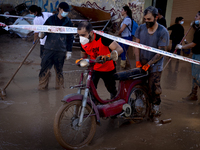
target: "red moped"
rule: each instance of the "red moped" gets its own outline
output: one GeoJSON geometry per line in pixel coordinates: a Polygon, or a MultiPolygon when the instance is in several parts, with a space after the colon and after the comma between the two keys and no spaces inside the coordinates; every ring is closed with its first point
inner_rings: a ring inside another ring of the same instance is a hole
{"type": "Polygon", "coordinates": [[[54,133],[57,140],[61,146],[67,149],[77,149],[82,147],[89,143],[92,139],[96,131],[96,124],[100,124],[100,118],[111,117],[118,117],[126,119],[141,120],[148,117],[150,112],[150,105],[146,87],[147,81],[148,73],[144,71],[140,68],[136,68],[126,71],[115,73],[114,76],[115,80],[119,80],[119,86],[117,95],[112,99],[106,100],[102,100],[97,93],[96,89],[92,80],[93,67],[96,62],[95,60],[83,59],[78,64],[79,66],[88,68],[81,75],[79,85],[73,86],[70,88],[78,88],[78,92],[71,94],[65,96],[62,100],[64,103],[59,109],[55,116],[54,125],[54,133]],[[82,90],[84,90],[84,94],[80,94],[82,90]],[[84,75],[86,79],[84,84],[84,75]]]}

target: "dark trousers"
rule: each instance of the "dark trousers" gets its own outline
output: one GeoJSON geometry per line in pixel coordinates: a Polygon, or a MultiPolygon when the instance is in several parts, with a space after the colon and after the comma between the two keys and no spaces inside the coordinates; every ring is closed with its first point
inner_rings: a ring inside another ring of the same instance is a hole
{"type": "Polygon", "coordinates": [[[149,93],[148,93],[150,97],[150,102],[157,105],[160,105],[161,101],[160,94],[161,96],[162,90],[160,85],[161,73],[163,72],[153,72],[155,73],[150,73],[148,81],[149,89],[149,93]]]}
{"type": "Polygon", "coordinates": [[[44,51],[44,45],[40,45],[40,58],[42,58],[44,51]]]}
{"type": "Polygon", "coordinates": [[[40,89],[44,89],[48,88],[48,84],[50,76],[50,70],[54,64],[54,68],[56,73],[56,88],[63,87],[64,83],[63,70],[64,61],[66,56],[66,52],[58,51],[54,51],[45,49],[43,55],[42,54],[41,69],[39,75],[39,87],[40,89]]]}
{"type": "MultiPolygon", "coordinates": [[[[172,54],[175,50],[176,45],[180,43],[181,42],[173,41],[172,42],[172,47],[170,51],[172,54]]],[[[177,55],[180,55],[181,54],[181,50],[179,49],[177,49],[177,55]]]]}
{"type": "Polygon", "coordinates": [[[107,89],[111,95],[111,99],[112,98],[117,94],[116,85],[116,83],[113,77],[113,74],[116,73],[116,69],[113,70],[108,72],[106,72],[94,71],[93,74],[92,79],[96,88],[97,88],[97,84],[98,84],[100,78],[102,78],[102,81],[103,79],[105,85],[107,89]]]}

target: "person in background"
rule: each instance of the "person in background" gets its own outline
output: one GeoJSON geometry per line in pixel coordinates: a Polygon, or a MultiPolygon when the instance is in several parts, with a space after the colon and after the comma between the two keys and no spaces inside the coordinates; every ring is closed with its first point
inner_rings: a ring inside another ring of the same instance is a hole
{"type": "MultiPolygon", "coordinates": [[[[50,70],[54,64],[54,67],[56,75],[56,82],[55,89],[65,88],[64,87],[63,67],[65,58],[67,59],[67,60],[71,58],[72,54],[72,47],[74,38],[73,34],[53,33],[42,33],[38,35],[42,38],[45,36],[47,36],[44,48],[45,49],[42,57],[41,68],[39,75],[39,84],[38,88],[39,90],[43,90],[48,89],[48,85],[50,76],[50,70]]],[[[55,14],[49,17],[44,24],[45,25],[72,27],[73,25],[71,21],[67,16],[69,11],[70,11],[69,6],[66,2],[61,2],[58,7],[58,14],[55,14]]]]}
{"type": "MultiPolygon", "coordinates": [[[[163,55],[137,48],[136,47],[134,51],[136,60],[136,66],[137,68],[141,68],[145,71],[149,70],[148,87],[148,92],[150,100],[150,102],[152,105],[152,109],[151,113],[155,120],[156,121],[157,121],[159,116],[160,116],[160,106],[161,100],[160,96],[162,92],[161,85],[160,87],[161,76],[163,68],[163,62],[164,58],[163,55]]],[[[136,41],[138,43],[144,44],[144,45],[160,49],[164,51],[165,51],[167,47],[169,44],[169,34],[166,28],[158,23],[157,24],[158,14],[158,9],[152,6],[150,6],[144,10],[144,19],[145,23],[139,26],[135,33],[136,41]]]]}
{"type": "MultiPolygon", "coordinates": [[[[51,16],[52,16],[52,13],[46,12],[42,12],[42,9],[39,7],[35,5],[31,5],[29,8],[29,13],[35,17],[33,21],[33,24],[36,25],[43,25],[47,19],[51,16]]],[[[40,39],[40,57],[42,58],[43,53],[44,49],[44,46],[46,38],[45,36],[43,39],[40,39]]],[[[34,39],[33,44],[35,44],[35,42],[38,37],[39,32],[38,31],[34,31],[34,39]]]]}
{"type": "MultiPolygon", "coordinates": [[[[193,41],[192,42],[182,46],[183,45],[177,44],[176,49],[187,49],[192,48],[192,54],[193,52],[192,59],[194,59],[200,61],[200,12],[199,10],[195,17],[195,21],[191,23],[191,27],[192,25],[196,31],[195,32],[193,37],[193,41]]],[[[192,62],[192,76],[193,80],[192,84],[192,88],[191,92],[187,97],[183,98],[184,100],[193,101],[197,101],[198,99],[197,95],[197,91],[200,86],[200,65],[194,64],[192,62]]]]}
{"type": "MultiPolygon", "coordinates": [[[[167,28],[168,30],[172,30],[170,37],[170,40],[172,40],[172,47],[170,52],[173,53],[175,50],[176,45],[179,44],[184,36],[184,29],[182,25],[184,22],[184,21],[183,17],[177,17],[175,20],[175,24],[167,28]]],[[[177,54],[179,55],[181,54],[181,50],[179,49],[177,49],[177,54]]]]}
{"type": "MultiPolygon", "coordinates": [[[[118,35],[122,37],[124,39],[132,41],[132,36],[131,32],[132,28],[132,12],[128,6],[124,6],[122,9],[121,14],[124,18],[122,22],[120,27],[121,27],[118,33],[118,35]]],[[[123,53],[121,55],[121,61],[120,65],[124,70],[126,66],[126,55],[129,45],[123,44],[124,43],[119,43],[119,44],[123,49],[123,53]]]]}
{"type": "Polygon", "coordinates": [[[157,22],[162,25],[166,28],[167,28],[166,20],[162,14],[162,11],[159,7],[158,9],[158,17],[157,22]]]}

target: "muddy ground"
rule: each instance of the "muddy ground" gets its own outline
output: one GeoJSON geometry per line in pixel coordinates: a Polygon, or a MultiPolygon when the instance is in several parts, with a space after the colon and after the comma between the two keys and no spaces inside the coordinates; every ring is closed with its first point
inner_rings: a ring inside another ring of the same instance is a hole
{"type": "MultiPolygon", "coordinates": [[[[110,119],[105,120],[101,119],[101,126],[97,126],[97,130],[95,136],[90,144],[81,150],[147,150],[172,150],[181,150],[200,149],[200,105],[196,102],[186,102],[181,99],[190,93],[192,82],[191,71],[191,67],[190,63],[173,59],[163,72],[161,83],[163,92],[161,105],[162,113],[160,120],[171,118],[173,122],[166,124],[158,124],[148,121],[144,121],[140,123],[128,122],[123,123],[116,120],[114,122],[110,119]]],[[[37,150],[59,150],[63,149],[56,140],[53,131],[53,123],[54,117],[57,111],[62,104],[61,99],[66,95],[77,91],[69,89],[69,86],[77,83],[81,68],[77,67],[74,63],[79,56],[79,49],[73,49],[73,56],[69,61],[65,61],[64,69],[65,75],[65,84],[66,88],[63,90],[54,90],[55,76],[53,68],[48,91],[37,91],[38,79],[38,75],[40,68],[39,46],[38,44],[20,70],[6,90],[6,100],[0,100],[0,149],[5,150],[37,150]]],[[[0,87],[3,88],[16,70],[32,45],[32,42],[25,41],[20,38],[11,38],[7,33],[0,35],[0,87]]],[[[99,96],[105,99],[109,97],[109,95],[101,81],[98,88],[99,96]]],[[[132,67],[134,63],[134,58],[130,56],[132,67]]],[[[116,69],[119,70],[119,64],[116,69]]]]}

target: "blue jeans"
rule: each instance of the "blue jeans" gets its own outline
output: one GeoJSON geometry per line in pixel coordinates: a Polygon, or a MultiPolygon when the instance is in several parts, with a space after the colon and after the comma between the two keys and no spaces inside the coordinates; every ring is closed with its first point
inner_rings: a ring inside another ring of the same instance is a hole
{"type": "MultiPolygon", "coordinates": [[[[126,53],[128,49],[129,45],[123,44],[124,43],[119,43],[119,45],[123,48],[123,52],[120,56],[122,61],[123,60],[126,60],[126,53]]],[[[128,36],[130,37],[121,37],[124,39],[132,41],[132,36],[128,36]]]]}
{"type": "MultiPolygon", "coordinates": [[[[200,86],[200,65],[194,64],[192,62],[191,66],[192,64],[192,71],[193,83],[193,87],[196,83],[196,85],[200,86]]],[[[200,54],[193,54],[192,56],[192,60],[193,59],[200,61],[200,54]]]]}

